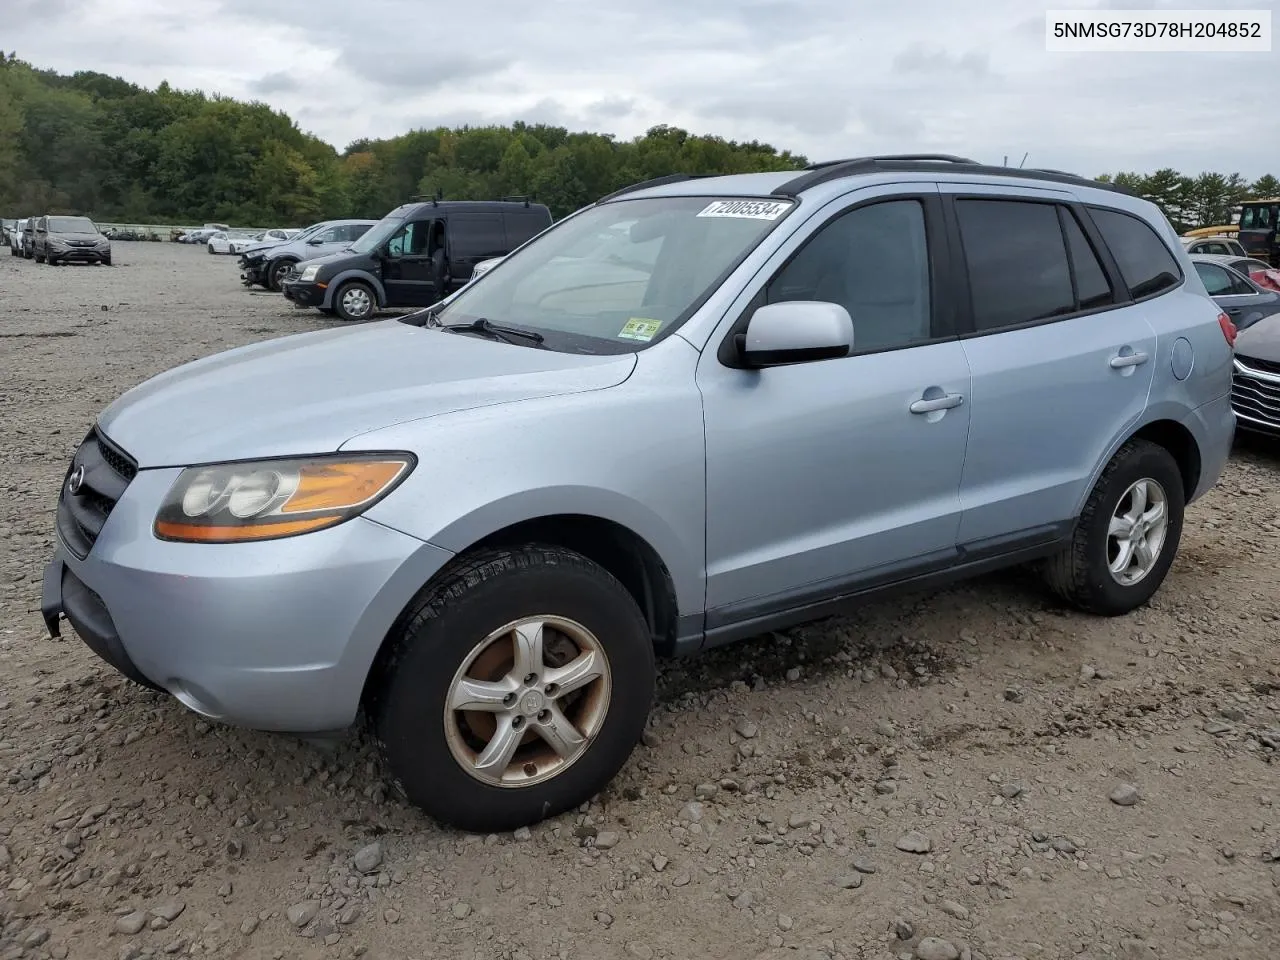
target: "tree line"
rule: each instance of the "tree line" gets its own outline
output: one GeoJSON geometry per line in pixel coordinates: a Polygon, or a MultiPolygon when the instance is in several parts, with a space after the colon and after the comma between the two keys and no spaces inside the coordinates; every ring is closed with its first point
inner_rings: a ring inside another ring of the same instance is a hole
{"type": "MultiPolygon", "coordinates": [[[[9,217],[49,212],[87,214],[105,221],[295,225],[336,217],[378,218],[414,194],[442,194],[451,200],[531,196],[560,217],[623,185],[671,173],[727,174],[804,168],[807,158],[760,142],[736,142],[660,125],[631,140],[543,124],[418,129],[390,139],[358,139],[341,151],[301,129],[284,113],[264,104],[172,88],[167,82],[152,90],[96,72],[82,71],[69,76],[39,69],[0,51],[0,212],[9,217]]],[[[1233,204],[1250,195],[1280,195],[1280,185],[1270,175],[1250,185],[1237,174],[1184,177],[1171,169],[1149,175],[1126,173],[1104,176],[1160,203],[1180,228],[1226,222],[1233,204]]]]}

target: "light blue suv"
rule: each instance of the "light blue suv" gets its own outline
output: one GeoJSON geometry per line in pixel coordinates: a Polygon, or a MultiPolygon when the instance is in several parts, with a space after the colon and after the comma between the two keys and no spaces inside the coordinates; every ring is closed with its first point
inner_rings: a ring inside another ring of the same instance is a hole
{"type": "Polygon", "coordinates": [[[54,634],[63,614],[86,643],[123,673],[214,719],[308,736],[342,731],[365,713],[406,796],[441,821],[482,831],[513,828],[574,807],[600,791],[626,761],[644,726],[654,690],[655,657],[689,653],[821,616],[887,590],[928,588],[995,568],[1034,561],[1065,600],[1100,615],[1122,615],[1150,599],[1175,559],[1186,505],[1215,484],[1232,445],[1232,326],[1209,297],[1173,230],[1154,205],[1077,176],[932,157],[855,158],[795,172],[649,181],[601,199],[527,243],[447,301],[403,318],[257,343],[176,368],[134,388],[100,415],[69,466],[57,508],[58,549],[45,574],[42,612],[54,634]],[[646,256],[593,257],[593,242],[616,246],[620,230],[646,256]]]}

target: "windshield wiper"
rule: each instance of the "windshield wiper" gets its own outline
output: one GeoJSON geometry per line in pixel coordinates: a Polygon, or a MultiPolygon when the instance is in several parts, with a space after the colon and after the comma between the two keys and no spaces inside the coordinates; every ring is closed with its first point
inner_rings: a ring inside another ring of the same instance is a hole
{"type": "Polygon", "coordinates": [[[546,338],[541,334],[536,332],[500,324],[496,324],[483,317],[465,323],[453,324],[441,324],[443,329],[458,332],[473,332],[487,334],[492,338],[512,342],[512,338],[522,338],[540,346],[546,338]]]}
{"type": "Polygon", "coordinates": [[[419,327],[443,327],[434,308],[424,308],[403,315],[397,318],[400,322],[419,327]]]}

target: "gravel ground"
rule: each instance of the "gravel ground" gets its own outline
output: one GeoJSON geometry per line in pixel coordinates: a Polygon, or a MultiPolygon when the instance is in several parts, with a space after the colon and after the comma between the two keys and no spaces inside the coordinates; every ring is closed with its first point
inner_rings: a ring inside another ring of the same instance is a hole
{"type": "Polygon", "coordinates": [[[231,346],[329,323],[239,285],[233,260],[175,244],[116,244],[116,267],[47,267],[0,255],[0,460],[6,494],[0,509],[0,958],[446,958],[462,960],[781,958],[1263,958],[1280,954],[1280,668],[1275,640],[1280,599],[1273,563],[1280,552],[1280,446],[1242,442],[1219,488],[1190,510],[1180,558],[1151,607],[1123,619],[1099,620],[1060,607],[1025,573],[993,576],[944,593],[872,605],[849,617],[766,637],[664,668],[651,729],[622,776],[588,808],[513,835],[477,837],[443,831],[393,797],[363,736],[331,749],[204,722],[169,699],[122,681],[73,636],[47,640],[38,614],[39,574],[53,547],[53,504],[65,464],[97,411],[126,388],[172,365],[231,346]]]}

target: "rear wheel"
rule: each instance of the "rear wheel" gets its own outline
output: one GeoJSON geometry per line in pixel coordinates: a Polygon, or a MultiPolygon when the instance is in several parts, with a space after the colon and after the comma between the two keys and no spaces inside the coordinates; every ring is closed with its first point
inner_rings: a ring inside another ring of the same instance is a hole
{"type": "Polygon", "coordinates": [[[398,787],[408,799],[439,821],[473,831],[508,831],[569,810],[596,795],[625,764],[642,732],[653,694],[655,673],[650,632],[633,598],[612,575],[585,557],[559,547],[532,545],[477,554],[429,590],[410,612],[381,667],[371,711],[382,751],[398,787]]]}
{"type": "Polygon", "coordinates": [[[40,264],[46,263],[46,256],[36,253],[34,256],[35,261],[40,264]]]}
{"type": "Polygon", "coordinates": [[[1077,523],[1071,546],[1046,562],[1045,574],[1050,587],[1066,600],[1089,612],[1110,616],[1125,614],[1146,603],[1161,585],[1175,557],[1183,525],[1185,496],[1179,465],[1165,448],[1144,440],[1131,440],[1121,447],[1100,476],[1077,523]]]}
{"type": "Polygon", "coordinates": [[[349,322],[362,321],[372,316],[376,308],[376,300],[374,292],[369,285],[360,281],[347,281],[336,291],[332,301],[333,311],[342,319],[349,322]]]}

